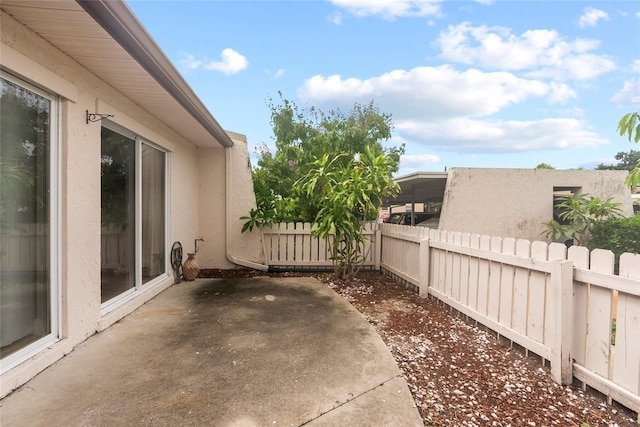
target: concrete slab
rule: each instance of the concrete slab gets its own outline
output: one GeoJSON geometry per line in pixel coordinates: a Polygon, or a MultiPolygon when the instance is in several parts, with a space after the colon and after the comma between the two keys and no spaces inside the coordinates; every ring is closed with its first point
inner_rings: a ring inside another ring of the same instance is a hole
{"type": "Polygon", "coordinates": [[[328,287],[312,278],[201,279],[173,286],[110,328],[90,338],[67,356],[0,402],[0,426],[128,426],[132,425],[179,426],[330,426],[423,425],[405,382],[388,349],[374,330],[354,308],[328,287]]]}

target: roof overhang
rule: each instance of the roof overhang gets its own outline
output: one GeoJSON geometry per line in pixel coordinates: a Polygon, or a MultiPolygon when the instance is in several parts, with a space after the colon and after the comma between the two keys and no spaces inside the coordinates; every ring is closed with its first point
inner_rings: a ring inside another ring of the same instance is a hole
{"type": "Polygon", "coordinates": [[[125,3],[120,0],[31,0],[0,0],[0,6],[2,10],[46,40],[179,134],[199,147],[232,147],[233,143],[231,139],[203,104],[125,3]]]}
{"type": "Polygon", "coordinates": [[[416,172],[409,174],[394,178],[394,180],[400,187],[400,193],[397,197],[386,199],[384,205],[402,205],[408,203],[442,202],[448,176],[448,172],[416,172]]]}

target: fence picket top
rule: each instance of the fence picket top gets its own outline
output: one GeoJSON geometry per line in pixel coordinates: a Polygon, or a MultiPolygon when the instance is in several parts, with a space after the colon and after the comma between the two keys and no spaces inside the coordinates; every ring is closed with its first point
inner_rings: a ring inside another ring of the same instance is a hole
{"type": "Polygon", "coordinates": [[[518,239],[516,242],[516,256],[520,257],[529,258],[531,249],[531,244],[528,240],[524,239],[518,239]]]}
{"type": "Polygon", "coordinates": [[[590,270],[601,273],[608,274],[614,274],[614,268],[615,256],[612,251],[608,250],[600,249],[594,249],[591,253],[590,270]]]}
{"type": "Polygon", "coordinates": [[[589,260],[590,254],[588,248],[580,246],[573,246],[568,249],[568,254],[567,256],[569,260],[573,261],[575,267],[587,270],[589,269],[589,260]]]}
{"type": "Polygon", "coordinates": [[[472,234],[470,238],[470,247],[475,249],[479,249],[480,247],[480,235],[476,234],[472,234]]]}
{"type": "Polygon", "coordinates": [[[447,232],[447,243],[454,244],[455,234],[454,232],[447,232]]]}
{"type": "Polygon", "coordinates": [[[490,242],[490,251],[498,253],[502,253],[502,249],[503,239],[500,237],[496,236],[492,236],[490,242]]]}
{"type": "Polygon", "coordinates": [[[504,238],[502,244],[502,253],[506,255],[515,255],[516,243],[516,239],[512,238],[504,238]]]}
{"type": "Polygon", "coordinates": [[[490,248],[491,241],[491,237],[487,235],[481,235],[480,238],[480,249],[489,250],[490,248]]]}
{"type": "Polygon", "coordinates": [[[471,241],[471,234],[467,232],[463,232],[462,234],[461,232],[461,246],[466,247],[470,247],[471,241]]]}
{"type": "Polygon", "coordinates": [[[625,277],[635,279],[640,279],[640,254],[624,253],[620,256],[620,264],[619,274],[621,277],[625,277]]]}
{"type": "Polygon", "coordinates": [[[458,232],[457,231],[454,235],[453,242],[455,245],[462,246],[462,233],[458,232]]]}
{"type": "Polygon", "coordinates": [[[562,243],[554,242],[549,245],[548,261],[567,260],[567,246],[562,243]]]}
{"type": "Polygon", "coordinates": [[[534,241],[531,245],[531,257],[536,260],[547,261],[548,259],[548,244],[544,242],[540,241],[534,241]]]}
{"type": "Polygon", "coordinates": [[[420,236],[421,238],[425,239],[429,238],[429,228],[422,227],[421,229],[420,236]]]}

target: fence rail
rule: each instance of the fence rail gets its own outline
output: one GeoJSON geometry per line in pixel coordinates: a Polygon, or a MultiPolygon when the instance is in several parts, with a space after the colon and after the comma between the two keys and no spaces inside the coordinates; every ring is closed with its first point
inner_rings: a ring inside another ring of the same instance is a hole
{"type": "MultiPolygon", "coordinates": [[[[416,287],[422,297],[431,295],[510,340],[550,361],[552,378],[563,384],[570,383],[574,378],[640,414],[640,254],[625,254],[619,259],[620,273],[614,276],[614,258],[612,252],[578,247],[565,248],[564,244],[539,242],[434,230],[421,227],[367,224],[366,265],[380,269],[416,287]]],[[[312,224],[277,224],[264,232],[265,251],[270,266],[297,268],[332,267],[328,243],[311,236],[312,224]]]]}
{"type": "MultiPolygon", "coordinates": [[[[264,249],[269,267],[282,268],[304,268],[331,269],[333,265],[331,246],[334,236],[330,235],[327,239],[321,239],[312,235],[314,227],[311,223],[280,223],[268,228],[263,229],[263,237],[264,249]]],[[[374,222],[368,222],[363,225],[362,233],[365,237],[365,241],[361,250],[365,258],[363,266],[371,268],[379,269],[379,245],[381,241],[379,237],[380,230],[374,222]]]]}

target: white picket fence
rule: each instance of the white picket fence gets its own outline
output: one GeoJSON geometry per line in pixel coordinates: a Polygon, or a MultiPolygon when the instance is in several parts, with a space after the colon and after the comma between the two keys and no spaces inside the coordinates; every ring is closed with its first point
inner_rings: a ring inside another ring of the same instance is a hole
{"type": "Polygon", "coordinates": [[[612,252],[598,249],[591,252],[583,247],[566,248],[563,244],[528,241],[384,224],[382,228],[381,268],[418,288],[422,296],[431,295],[510,340],[550,361],[552,378],[563,384],[570,383],[574,377],[636,412],[640,413],[640,254],[624,254],[620,260],[620,275],[614,275],[614,258],[612,252]]]}
{"type": "MultiPolygon", "coordinates": [[[[269,266],[281,269],[288,268],[304,268],[331,269],[333,264],[331,257],[330,246],[333,238],[331,234],[328,239],[322,239],[312,236],[311,232],[314,226],[309,223],[281,223],[263,229],[263,237],[264,249],[269,266]]],[[[379,269],[380,251],[380,230],[375,222],[364,223],[363,232],[365,239],[365,243],[361,249],[365,259],[363,266],[367,268],[379,269]]]]}
{"type": "Polygon", "coordinates": [[[564,384],[571,382],[570,338],[570,318],[566,309],[571,303],[571,262],[563,260],[564,244],[552,244],[548,249],[546,243],[536,242],[532,245],[528,241],[476,235],[465,233],[448,233],[435,230],[417,230],[413,227],[383,227],[382,267],[418,287],[422,296],[432,295],[464,314],[485,325],[505,337],[532,351],[551,362],[552,374],[555,380],[564,384]],[[403,271],[397,265],[397,254],[413,253],[408,259],[417,258],[415,267],[403,271]],[[417,233],[406,244],[404,238],[413,231],[417,233]]]}
{"type": "MultiPolygon", "coordinates": [[[[564,244],[539,242],[435,230],[419,227],[369,223],[366,227],[365,266],[383,271],[415,287],[423,297],[432,296],[531,352],[550,362],[552,376],[558,383],[569,384],[574,378],[640,414],[640,254],[624,254],[620,260],[619,275],[614,275],[614,258],[612,252],[578,247],[566,248],[564,244]]],[[[311,236],[312,225],[307,223],[276,224],[263,232],[264,248],[270,268],[332,268],[328,242],[311,236]]]]}
{"type": "Polygon", "coordinates": [[[0,271],[5,272],[34,271],[41,271],[46,268],[50,255],[48,250],[49,228],[42,224],[24,224],[17,230],[11,233],[3,233],[0,237],[0,271]]]}
{"type": "Polygon", "coordinates": [[[590,253],[585,247],[569,248],[569,259],[573,261],[574,268],[573,287],[574,296],[573,317],[573,375],[584,383],[598,390],[607,396],[640,414],[640,255],[625,253],[620,258],[619,275],[613,275],[614,258],[612,252],[596,249],[590,253]],[[615,327],[612,334],[612,321],[615,327]]]}

